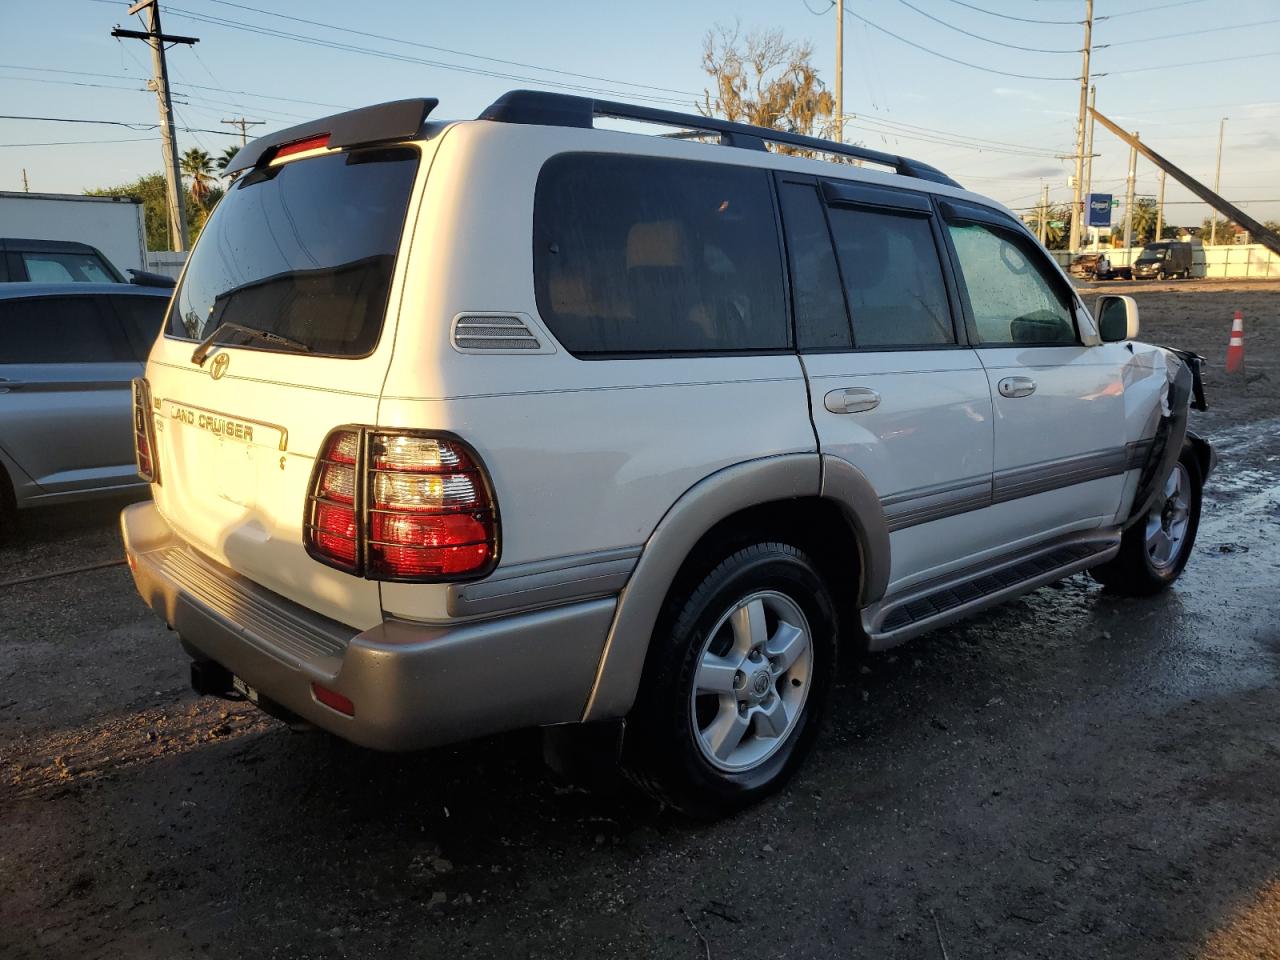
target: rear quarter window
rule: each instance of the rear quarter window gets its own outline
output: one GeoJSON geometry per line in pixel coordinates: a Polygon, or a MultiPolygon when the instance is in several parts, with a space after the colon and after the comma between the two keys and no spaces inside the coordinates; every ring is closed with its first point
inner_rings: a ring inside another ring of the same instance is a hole
{"type": "Polygon", "coordinates": [[[671,159],[597,154],[567,154],[551,158],[540,173],[535,199],[534,230],[535,287],[540,314],[557,339],[573,354],[585,357],[701,353],[769,352],[789,349],[790,337],[784,298],[782,258],[768,172],[761,169],[671,159]]]}
{"type": "MultiPolygon", "coordinates": [[[[168,334],[173,337],[200,341],[223,323],[231,322],[275,333],[306,345],[314,354],[355,358],[372,352],[383,326],[394,265],[420,155],[415,148],[398,147],[325,154],[252,171],[241,177],[218,204],[200,237],[175,298],[168,334]]],[[[240,335],[227,334],[222,344],[245,346],[240,335]]],[[[276,349],[255,339],[253,349],[276,349]]]]}

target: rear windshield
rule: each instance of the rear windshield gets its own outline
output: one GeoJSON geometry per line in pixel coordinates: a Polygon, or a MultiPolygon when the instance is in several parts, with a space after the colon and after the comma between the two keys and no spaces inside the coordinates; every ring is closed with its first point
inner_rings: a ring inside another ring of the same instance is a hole
{"type": "MultiPolygon", "coordinates": [[[[370,354],[381,332],[395,258],[420,154],[412,148],[402,147],[323,155],[250,172],[235,183],[215,209],[200,238],[175,299],[168,332],[170,336],[199,341],[227,322],[276,333],[325,356],[356,357],[370,354]]],[[[251,343],[254,349],[295,349],[228,332],[219,342],[233,345],[251,343]]]]}

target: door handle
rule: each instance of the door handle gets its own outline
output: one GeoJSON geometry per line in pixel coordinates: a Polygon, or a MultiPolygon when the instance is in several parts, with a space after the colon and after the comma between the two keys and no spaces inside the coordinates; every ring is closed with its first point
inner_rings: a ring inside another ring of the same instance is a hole
{"type": "Polygon", "coordinates": [[[824,406],[830,412],[838,414],[845,414],[869,411],[877,407],[881,400],[880,394],[873,389],[861,387],[854,387],[829,391],[824,398],[824,406]]]}
{"type": "Polygon", "coordinates": [[[1008,377],[999,381],[998,390],[1001,396],[1007,398],[1020,398],[1033,394],[1037,386],[1034,380],[1026,377],[1008,377]]]}

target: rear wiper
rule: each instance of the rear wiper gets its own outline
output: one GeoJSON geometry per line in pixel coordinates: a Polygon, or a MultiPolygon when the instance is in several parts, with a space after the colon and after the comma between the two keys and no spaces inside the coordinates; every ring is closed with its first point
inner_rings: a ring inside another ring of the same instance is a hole
{"type": "Polygon", "coordinates": [[[201,367],[217,339],[225,331],[242,333],[267,343],[289,347],[301,352],[311,352],[311,347],[301,342],[276,333],[232,322],[223,322],[201,341],[191,356],[191,361],[201,367]]]}

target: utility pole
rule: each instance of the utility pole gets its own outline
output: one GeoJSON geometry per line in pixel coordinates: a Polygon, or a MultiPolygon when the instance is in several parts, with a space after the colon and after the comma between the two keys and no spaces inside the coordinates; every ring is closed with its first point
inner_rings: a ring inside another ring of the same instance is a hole
{"type": "Polygon", "coordinates": [[[1084,23],[1084,41],[1076,143],[1076,161],[1069,249],[1074,252],[1078,249],[1084,220],[1082,196],[1087,113],[1087,103],[1090,72],[1091,35],[1093,19],[1093,0],[1086,0],[1086,17],[1084,23]]]}
{"type": "MultiPolygon", "coordinates": [[[[1225,123],[1228,118],[1223,116],[1220,121],[1220,125],[1217,152],[1217,158],[1215,172],[1214,193],[1221,196],[1220,183],[1221,162],[1225,123]]],[[[1210,245],[1216,244],[1216,231],[1218,219],[1217,210],[1211,210],[1211,234],[1210,245]]]]}
{"type": "MultiPolygon", "coordinates": [[[[1087,142],[1085,153],[1084,194],[1086,206],[1092,193],[1092,167],[1094,136],[1094,119],[1093,110],[1096,105],[1096,85],[1092,85],[1090,89],[1087,142]]],[[[1089,217],[1086,209],[1086,215],[1082,225],[1083,232],[1081,236],[1082,242],[1087,238],[1093,235],[1089,223],[1089,217]]]]}
{"type": "MultiPolygon", "coordinates": [[[[1134,203],[1135,205],[1137,150],[1135,146],[1131,146],[1127,183],[1126,204],[1126,213],[1124,233],[1124,244],[1127,252],[1132,249],[1134,203]]],[[[1132,137],[1139,138],[1136,130],[1132,137]]]]}
{"type": "Polygon", "coordinates": [[[30,193],[28,177],[26,169],[22,167],[22,176],[24,192],[30,193]]]}
{"type": "Polygon", "coordinates": [[[1167,172],[1162,169],[1159,184],[1157,211],[1157,220],[1155,238],[1157,241],[1162,239],[1163,225],[1163,211],[1165,200],[1165,192],[1167,172]]]}
{"type": "Polygon", "coordinates": [[[187,247],[185,214],[180,166],[174,130],[173,112],[165,56],[165,44],[195,44],[199,38],[163,34],[161,27],[159,0],[138,0],[128,8],[127,14],[131,16],[145,9],[148,15],[147,32],[128,30],[117,27],[111,32],[113,37],[145,40],[152,51],[153,82],[157,95],[167,186],[169,214],[170,242],[175,251],[185,251],[187,247]]]}
{"type": "Polygon", "coordinates": [[[241,133],[242,148],[247,144],[247,137],[246,128],[250,126],[265,125],[265,121],[256,121],[248,120],[243,117],[238,118],[226,119],[221,120],[222,123],[238,127],[241,133]]]}
{"type": "Polygon", "coordinates": [[[1042,246],[1047,246],[1048,195],[1048,182],[1042,184],[1042,192],[1039,210],[1038,227],[1038,239],[1042,246]]]}
{"type": "Polygon", "coordinates": [[[843,64],[844,60],[843,49],[844,0],[837,0],[835,87],[836,137],[837,142],[844,143],[843,75],[843,64]]]}

